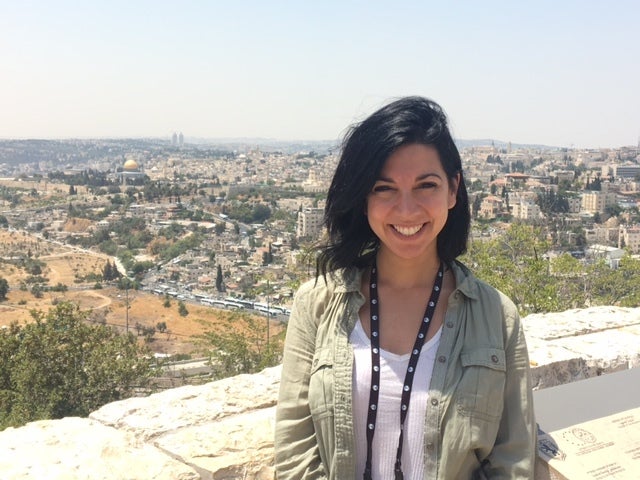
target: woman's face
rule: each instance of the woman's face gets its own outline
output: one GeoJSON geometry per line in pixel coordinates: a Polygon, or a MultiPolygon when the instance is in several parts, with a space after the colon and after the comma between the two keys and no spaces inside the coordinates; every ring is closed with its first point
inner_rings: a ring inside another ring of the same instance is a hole
{"type": "Polygon", "coordinates": [[[448,210],[455,205],[458,182],[457,177],[452,186],[442,166],[438,152],[433,146],[418,144],[409,144],[400,147],[388,158],[371,192],[367,198],[367,214],[369,225],[380,241],[380,249],[399,258],[417,260],[437,257],[437,237],[447,221],[448,210]]]}

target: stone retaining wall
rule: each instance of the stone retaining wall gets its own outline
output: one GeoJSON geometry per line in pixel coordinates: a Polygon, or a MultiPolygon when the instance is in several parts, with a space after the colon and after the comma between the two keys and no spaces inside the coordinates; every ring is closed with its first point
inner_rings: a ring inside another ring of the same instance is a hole
{"type": "MultiPolygon", "coordinates": [[[[34,422],[18,429],[10,428],[0,432],[0,476],[3,480],[16,479],[189,480],[210,480],[239,479],[273,480],[273,438],[274,416],[281,367],[273,367],[255,375],[243,375],[199,386],[185,386],[142,398],[133,398],[106,405],[85,418],[67,418],[59,420],[34,422]]],[[[598,307],[589,309],[528,316],[523,320],[529,348],[535,388],[544,388],[615,371],[640,366],[640,309],[598,307]]]]}

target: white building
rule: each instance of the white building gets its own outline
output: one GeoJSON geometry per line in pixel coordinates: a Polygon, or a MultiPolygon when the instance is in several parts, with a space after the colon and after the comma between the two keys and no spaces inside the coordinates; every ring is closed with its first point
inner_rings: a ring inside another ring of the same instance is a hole
{"type": "Polygon", "coordinates": [[[636,225],[632,226],[620,226],[619,239],[618,247],[622,248],[625,247],[629,249],[633,254],[640,253],[640,225],[636,225]]]}
{"type": "Polygon", "coordinates": [[[603,245],[592,245],[586,249],[586,254],[587,258],[594,259],[604,259],[607,264],[612,268],[618,268],[621,259],[624,255],[624,250],[619,248],[603,245]]]}
{"type": "Polygon", "coordinates": [[[607,192],[595,191],[587,192],[582,194],[582,210],[591,213],[605,213],[605,208],[616,204],[616,194],[607,192]]]}
{"type": "Polygon", "coordinates": [[[323,228],[324,208],[305,208],[298,213],[296,235],[298,238],[303,237],[318,237],[321,233],[323,228]]]}
{"type": "Polygon", "coordinates": [[[521,202],[515,203],[512,207],[512,214],[514,218],[522,219],[527,220],[534,220],[538,219],[542,216],[541,211],[538,205],[532,202],[522,201],[521,202]]]}

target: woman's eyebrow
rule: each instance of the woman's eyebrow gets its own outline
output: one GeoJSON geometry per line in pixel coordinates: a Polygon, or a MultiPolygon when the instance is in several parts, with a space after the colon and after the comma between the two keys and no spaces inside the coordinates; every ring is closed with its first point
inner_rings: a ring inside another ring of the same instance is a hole
{"type": "MultiPolygon", "coordinates": [[[[441,176],[437,173],[425,173],[416,177],[416,181],[420,181],[430,177],[435,177],[441,180],[441,176]]],[[[376,180],[379,181],[393,183],[394,183],[394,179],[382,176],[381,176],[376,180]]]]}
{"type": "Polygon", "coordinates": [[[420,175],[415,179],[418,181],[423,180],[430,177],[435,177],[439,179],[441,179],[441,176],[437,173],[426,173],[421,175],[420,175]]]}

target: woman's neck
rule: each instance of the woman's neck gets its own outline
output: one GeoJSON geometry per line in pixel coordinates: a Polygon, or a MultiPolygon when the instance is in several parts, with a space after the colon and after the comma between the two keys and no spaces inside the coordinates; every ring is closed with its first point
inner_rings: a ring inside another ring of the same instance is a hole
{"type": "Polygon", "coordinates": [[[415,259],[406,259],[400,258],[382,249],[377,254],[376,261],[378,272],[378,283],[387,287],[400,289],[428,287],[432,285],[441,261],[437,255],[415,259]]]}

